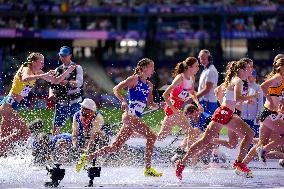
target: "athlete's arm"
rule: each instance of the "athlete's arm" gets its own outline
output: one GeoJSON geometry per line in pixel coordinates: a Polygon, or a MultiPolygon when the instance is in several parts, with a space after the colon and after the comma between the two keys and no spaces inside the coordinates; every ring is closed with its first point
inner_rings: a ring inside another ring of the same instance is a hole
{"type": "Polygon", "coordinates": [[[40,72],[36,74],[35,75],[29,67],[23,67],[20,73],[18,74],[21,74],[21,78],[20,76],[21,81],[26,82],[32,81],[35,80],[46,77],[49,73],[40,72]]]}
{"type": "Polygon", "coordinates": [[[93,123],[93,126],[90,133],[90,139],[86,145],[87,146],[86,151],[87,152],[88,152],[93,148],[95,144],[96,138],[99,138],[100,141],[102,138],[102,136],[101,129],[104,123],[104,120],[102,115],[100,114],[98,114],[95,119],[93,123]]]}
{"type": "Polygon", "coordinates": [[[253,98],[258,98],[259,94],[258,93],[251,95],[247,96],[243,96],[241,93],[243,86],[243,82],[242,80],[238,78],[234,78],[233,82],[234,84],[234,94],[236,98],[235,100],[238,101],[244,101],[249,100],[253,98]]]}
{"type": "Polygon", "coordinates": [[[54,77],[54,72],[53,70],[46,73],[48,74],[44,75],[44,77],[40,77],[43,79],[49,82],[56,84],[58,84],[66,78],[64,77],[66,77],[75,69],[76,69],[77,66],[76,65],[73,65],[69,66],[67,70],[59,76],[58,77],[54,77]]]}
{"type": "Polygon", "coordinates": [[[137,86],[138,78],[137,76],[131,76],[129,77],[125,80],[121,82],[113,88],[114,95],[120,100],[122,104],[121,103],[122,110],[127,110],[128,108],[127,102],[125,100],[123,95],[122,97],[121,90],[127,88],[133,88],[136,84],[137,86]]]}
{"type": "Polygon", "coordinates": [[[180,74],[176,76],[173,81],[171,85],[168,86],[168,87],[163,94],[163,97],[167,105],[175,112],[177,112],[177,110],[173,105],[170,100],[170,94],[174,88],[180,85],[181,85],[183,79],[181,75],[182,74],[180,74]]]}
{"type": "Polygon", "coordinates": [[[155,103],[153,99],[153,85],[149,80],[148,82],[150,87],[149,87],[148,102],[148,107],[152,109],[158,109],[159,108],[159,104],[155,103]]]}
{"type": "Polygon", "coordinates": [[[78,124],[76,120],[76,115],[73,116],[72,129],[72,143],[73,147],[76,147],[77,149],[78,145],[77,147],[78,143],[78,132],[79,134],[78,127],[79,129],[78,124]]]}

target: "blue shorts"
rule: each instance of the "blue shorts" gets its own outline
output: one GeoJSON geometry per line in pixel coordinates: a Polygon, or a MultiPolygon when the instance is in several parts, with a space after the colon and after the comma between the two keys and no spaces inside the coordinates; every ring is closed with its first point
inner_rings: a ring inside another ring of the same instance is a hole
{"type": "Polygon", "coordinates": [[[5,96],[1,102],[0,101],[0,106],[6,103],[10,105],[11,105],[12,108],[17,111],[19,108],[19,103],[15,100],[14,100],[12,96],[6,96],[6,98],[5,96]]]}
{"type": "Polygon", "coordinates": [[[203,100],[201,100],[200,103],[203,108],[204,108],[204,112],[209,113],[207,114],[213,115],[213,114],[218,107],[218,103],[216,102],[211,102],[203,100]]]}
{"type": "Polygon", "coordinates": [[[56,103],[55,107],[54,120],[54,127],[60,127],[64,126],[65,123],[68,117],[70,117],[71,122],[72,122],[74,114],[78,111],[79,111],[81,106],[80,105],[79,103],[74,103],[71,105],[61,105],[57,103],[56,103]]]}
{"type": "Polygon", "coordinates": [[[244,123],[245,121],[255,133],[255,137],[254,135],[255,138],[259,138],[259,127],[261,126],[254,124],[254,120],[248,120],[244,119],[244,123]]]}

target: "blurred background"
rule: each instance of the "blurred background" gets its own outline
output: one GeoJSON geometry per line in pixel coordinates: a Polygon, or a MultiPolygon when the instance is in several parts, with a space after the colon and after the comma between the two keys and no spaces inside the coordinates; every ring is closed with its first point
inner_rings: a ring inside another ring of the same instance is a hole
{"type": "MultiPolygon", "coordinates": [[[[205,48],[209,50],[213,56],[214,64],[221,74],[229,60],[236,60],[242,57],[249,57],[254,60],[259,82],[261,82],[266,73],[270,71],[274,56],[279,53],[283,53],[284,41],[284,0],[133,0],[25,0],[21,1],[11,0],[0,0],[0,93],[2,97],[9,91],[13,77],[17,69],[26,58],[29,52],[38,51],[45,55],[45,71],[59,66],[57,54],[61,46],[66,45],[73,48],[73,60],[84,67],[84,96],[94,98],[99,106],[118,105],[112,93],[112,87],[133,73],[133,69],[141,57],[148,57],[155,61],[156,73],[153,79],[155,87],[155,96],[159,97],[158,89],[172,81],[171,73],[174,68],[175,64],[189,56],[197,56],[199,51],[205,48]]],[[[30,100],[25,101],[26,105],[32,108],[52,108],[52,103],[47,100],[49,86],[40,80],[30,96],[30,100]]],[[[218,82],[223,82],[221,77],[218,82]]]]}

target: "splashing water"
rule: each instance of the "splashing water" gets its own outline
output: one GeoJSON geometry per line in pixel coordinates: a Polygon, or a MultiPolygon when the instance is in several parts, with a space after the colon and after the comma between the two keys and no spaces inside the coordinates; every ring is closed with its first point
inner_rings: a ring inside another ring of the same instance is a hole
{"type": "MultiPolygon", "coordinates": [[[[277,161],[272,160],[268,162],[268,166],[272,169],[261,169],[261,164],[258,162],[253,162],[249,165],[256,168],[253,170],[254,178],[249,179],[238,176],[231,169],[211,168],[194,169],[191,167],[187,167],[184,172],[184,178],[183,183],[177,180],[174,173],[175,167],[164,157],[166,153],[161,153],[161,148],[165,149],[173,137],[168,137],[164,142],[157,142],[153,157],[153,166],[158,170],[165,174],[159,178],[144,177],[143,172],[143,166],[144,162],[143,157],[145,143],[145,139],[135,138],[131,139],[127,142],[128,148],[123,150],[119,153],[100,158],[99,162],[102,167],[101,177],[94,179],[94,186],[115,187],[196,187],[255,187],[279,187],[284,185],[284,171],[278,165],[277,161]]],[[[43,188],[44,182],[51,181],[44,166],[37,166],[33,165],[33,157],[30,149],[27,149],[25,145],[15,146],[14,155],[8,154],[8,157],[0,157],[0,188],[16,187],[43,188]]],[[[83,187],[87,185],[89,180],[87,175],[87,171],[84,170],[79,173],[75,173],[74,165],[63,165],[62,168],[66,169],[65,177],[59,185],[66,187],[83,187]]],[[[237,150],[228,150],[222,147],[222,151],[227,153],[233,158],[237,150]]]]}

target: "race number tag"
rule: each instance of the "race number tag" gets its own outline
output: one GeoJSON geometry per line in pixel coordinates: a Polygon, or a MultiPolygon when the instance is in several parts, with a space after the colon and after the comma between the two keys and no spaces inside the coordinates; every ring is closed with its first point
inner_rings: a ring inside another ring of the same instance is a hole
{"type": "Polygon", "coordinates": [[[184,100],[189,96],[189,92],[186,90],[184,88],[178,96],[180,99],[184,100]]]}
{"type": "Polygon", "coordinates": [[[34,87],[27,85],[26,85],[22,91],[21,94],[22,97],[26,97],[32,89],[34,87]]]}
{"type": "Polygon", "coordinates": [[[268,117],[270,117],[272,121],[274,121],[278,119],[278,116],[274,114],[272,114],[268,117]]]}
{"type": "Polygon", "coordinates": [[[142,102],[136,100],[131,102],[130,101],[129,110],[131,114],[136,114],[137,111],[139,113],[142,114],[146,106],[146,104],[142,102]]]}
{"type": "Polygon", "coordinates": [[[11,105],[16,101],[10,96],[7,98],[6,104],[7,103],[11,105]]]}

